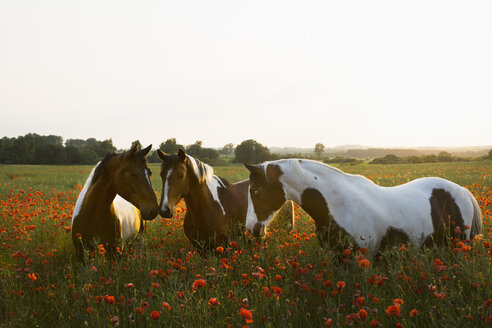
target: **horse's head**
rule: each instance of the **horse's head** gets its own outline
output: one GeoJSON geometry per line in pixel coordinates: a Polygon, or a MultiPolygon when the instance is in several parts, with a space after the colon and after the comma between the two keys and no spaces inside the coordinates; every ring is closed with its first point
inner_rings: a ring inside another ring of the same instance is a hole
{"type": "Polygon", "coordinates": [[[250,171],[248,199],[248,207],[246,221],[246,226],[248,233],[255,237],[263,237],[266,233],[266,228],[274,216],[275,212],[283,205],[286,199],[282,184],[278,179],[283,173],[279,166],[275,164],[252,165],[244,163],[245,167],[250,171]]]}
{"type": "Polygon", "coordinates": [[[158,155],[162,161],[161,171],[162,185],[162,193],[159,213],[162,217],[171,218],[174,214],[175,205],[179,202],[181,198],[187,194],[189,190],[188,159],[185,153],[182,149],[179,149],[177,155],[167,155],[159,149],[157,149],[158,155]]]}
{"type": "Polygon", "coordinates": [[[114,174],[114,184],[116,193],[131,203],[139,209],[144,220],[152,220],[158,215],[158,207],[157,200],[150,181],[151,172],[148,167],[146,157],[150,150],[152,145],[150,145],[146,148],[140,149],[139,143],[135,143],[130,150],[118,156],[118,159],[112,167],[114,174]]]}

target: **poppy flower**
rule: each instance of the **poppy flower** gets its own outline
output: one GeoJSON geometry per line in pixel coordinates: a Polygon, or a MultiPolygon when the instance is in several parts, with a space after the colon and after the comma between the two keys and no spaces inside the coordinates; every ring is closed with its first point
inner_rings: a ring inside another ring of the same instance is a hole
{"type": "Polygon", "coordinates": [[[247,324],[251,323],[253,322],[252,315],[252,311],[244,308],[241,308],[239,314],[239,316],[243,317],[245,320],[247,324]]]}
{"type": "Polygon", "coordinates": [[[415,308],[410,312],[410,316],[412,317],[417,315],[418,313],[418,312],[415,308]]]}
{"type": "Polygon", "coordinates": [[[166,302],[162,302],[162,309],[164,309],[171,310],[172,308],[172,306],[170,304],[166,302]]]}
{"type": "Polygon", "coordinates": [[[386,314],[390,316],[400,316],[400,312],[401,310],[399,305],[390,305],[386,310],[386,314]]]}
{"type": "Polygon", "coordinates": [[[205,280],[201,279],[198,279],[194,281],[192,285],[193,290],[196,291],[197,289],[205,287],[206,283],[205,280]]]}
{"type": "Polygon", "coordinates": [[[343,281],[338,281],[337,284],[337,288],[339,289],[343,289],[345,286],[345,282],[343,281]]]}
{"type": "Polygon", "coordinates": [[[158,320],[160,316],[160,313],[157,311],[152,311],[150,315],[150,318],[154,320],[158,320]]]}
{"type": "Polygon", "coordinates": [[[217,298],[213,297],[214,298],[210,298],[208,302],[208,305],[213,308],[214,307],[217,305],[221,305],[221,304],[218,300],[217,298]]]}

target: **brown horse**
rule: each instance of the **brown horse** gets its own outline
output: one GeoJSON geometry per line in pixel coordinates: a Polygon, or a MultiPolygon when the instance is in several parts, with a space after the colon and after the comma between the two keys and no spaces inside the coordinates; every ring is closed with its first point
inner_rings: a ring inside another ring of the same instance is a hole
{"type": "Polygon", "coordinates": [[[121,154],[108,154],[92,171],[77,200],[72,219],[72,239],[76,250],[77,258],[82,262],[84,247],[92,251],[95,247],[94,241],[96,240],[103,244],[110,257],[116,255],[118,246],[121,241],[131,241],[144,227],[144,220],[154,219],[158,213],[158,207],[157,200],[150,181],[151,172],[147,165],[146,156],[151,149],[151,145],[141,151],[137,142],[130,150],[121,154]]]}
{"type": "MultiPolygon", "coordinates": [[[[217,246],[227,243],[229,234],[240,234],[244,229],[248,204],[248,195],[249,179],[233,184],[224,179],[213,174],[213,168],[197,160],[180,149],[176,155],[167,155],[158,149],[158,154],[162,161],[161,175],[163,188],[160,207],[160,215],[170,219],[174,214],[174,208],[183,196],[186,203],[187,209],[184,221],[184,231],[187,237],[197,250],[213,250],[217,246]]],[[[294,222],[293,203],[289,201],[278,211],[277,218],[283,220],[287,220],[290,224],[290,228],[293,229],[294,222]]]]}

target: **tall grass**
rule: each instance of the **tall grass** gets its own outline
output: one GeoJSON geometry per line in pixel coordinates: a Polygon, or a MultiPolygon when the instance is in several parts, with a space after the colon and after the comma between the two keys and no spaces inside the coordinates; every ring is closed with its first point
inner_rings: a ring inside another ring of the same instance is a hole
{"type": "MultiPolygon", "coordinates": [[[[486,327],[492,323],[491,257],[492,164],[485,162],[402,165],[383,165],[340,166],[344,171],[366,175],[377,183],[388,186],[403,183],[418,177],[435,175],[447,178],[469,188],[476,195],[484,215],[484,233],[482,238],[452,249],[435,248],[419,250],[410,245],[396,245],[382,253],[381,258],[367,259],[364,254],[348,249],[340,260],[338,254],[320,248],[314,233],[314,222],[301,209],[296,208],[296,230],[289,233],[275,222],[264,240],[253,240],[243,237],[233,242],[216,256],[199,257],[181,231],[186,205],[180,202],[180,210],[173,219],[155,218],[138,240],[124,249],[121,258],[113,262],[98,253],[83,267],[75,261],[70,231],[71,212],[80,188],[92,168],[85,166],[0,166],[0,326],[25,327],[79,326],[98,327],[118,326],[221,327],[239,327],[247,325],[245,318],[239,315],[241,308],[252,311],[252,327],[283,327],[358,326],[392,327],[399,324],[405,327],[486,327]],[[206,282],[204,287],[193,288],[193,283],[200,278],[206,282]],[[399,311],[399,315],[391,315],[390,310],[399,311]],[[213,297],[220,303],[214,305],[213,297]]],[[[247,171],[240,166],[215,167],[217,174],[235,182],[247,177],[247,171]]],[[[157,193],[162,192],[158,164],[150,166],[153,172],[152,183],[157,193]]]]}

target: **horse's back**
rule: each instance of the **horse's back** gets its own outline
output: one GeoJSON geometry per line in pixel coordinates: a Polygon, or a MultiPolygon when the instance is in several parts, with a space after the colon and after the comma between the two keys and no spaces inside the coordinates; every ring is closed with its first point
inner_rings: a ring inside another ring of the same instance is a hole
{"type": "MultiPolygon", "coordinates": [[[[393,199],[394,203],[406,202],[408,207],[420,212],[425,222],[421,222],[422,225],[430,226],[431,221],[433,233],[436,233],[436,227],[442,224],[440,221],[448,219],[455,223],[464,226],[472,226],[472,222],[476,211],[474,207],[473,197],[467,189],[451,181],[442,178],[434,177],[425,177],[414,180],[402,185],[390,188],[400,200],[393,199]],[[432,219],[429,223],[428,218],[432,219]],[[442,217],[447,216],[447,218],[442,217]]],[[[470,237],[470,231],[466,230],[466,236],[470,237]]],[[[413,228],[418,230],[418,226],[413,228]]],[[[416,219],[415,223],[419,222],[416,219]]]]}
{"type": "Polygon", "coordinates": [[[136,236],[138,232],[142,229],[143,221],[141,217],[140,211],[132,204],[117,194],[113,202],[114,210],[117,217],[120,222],[121,226],[121,239],[124,241],[132,238],[136,236]]]}

